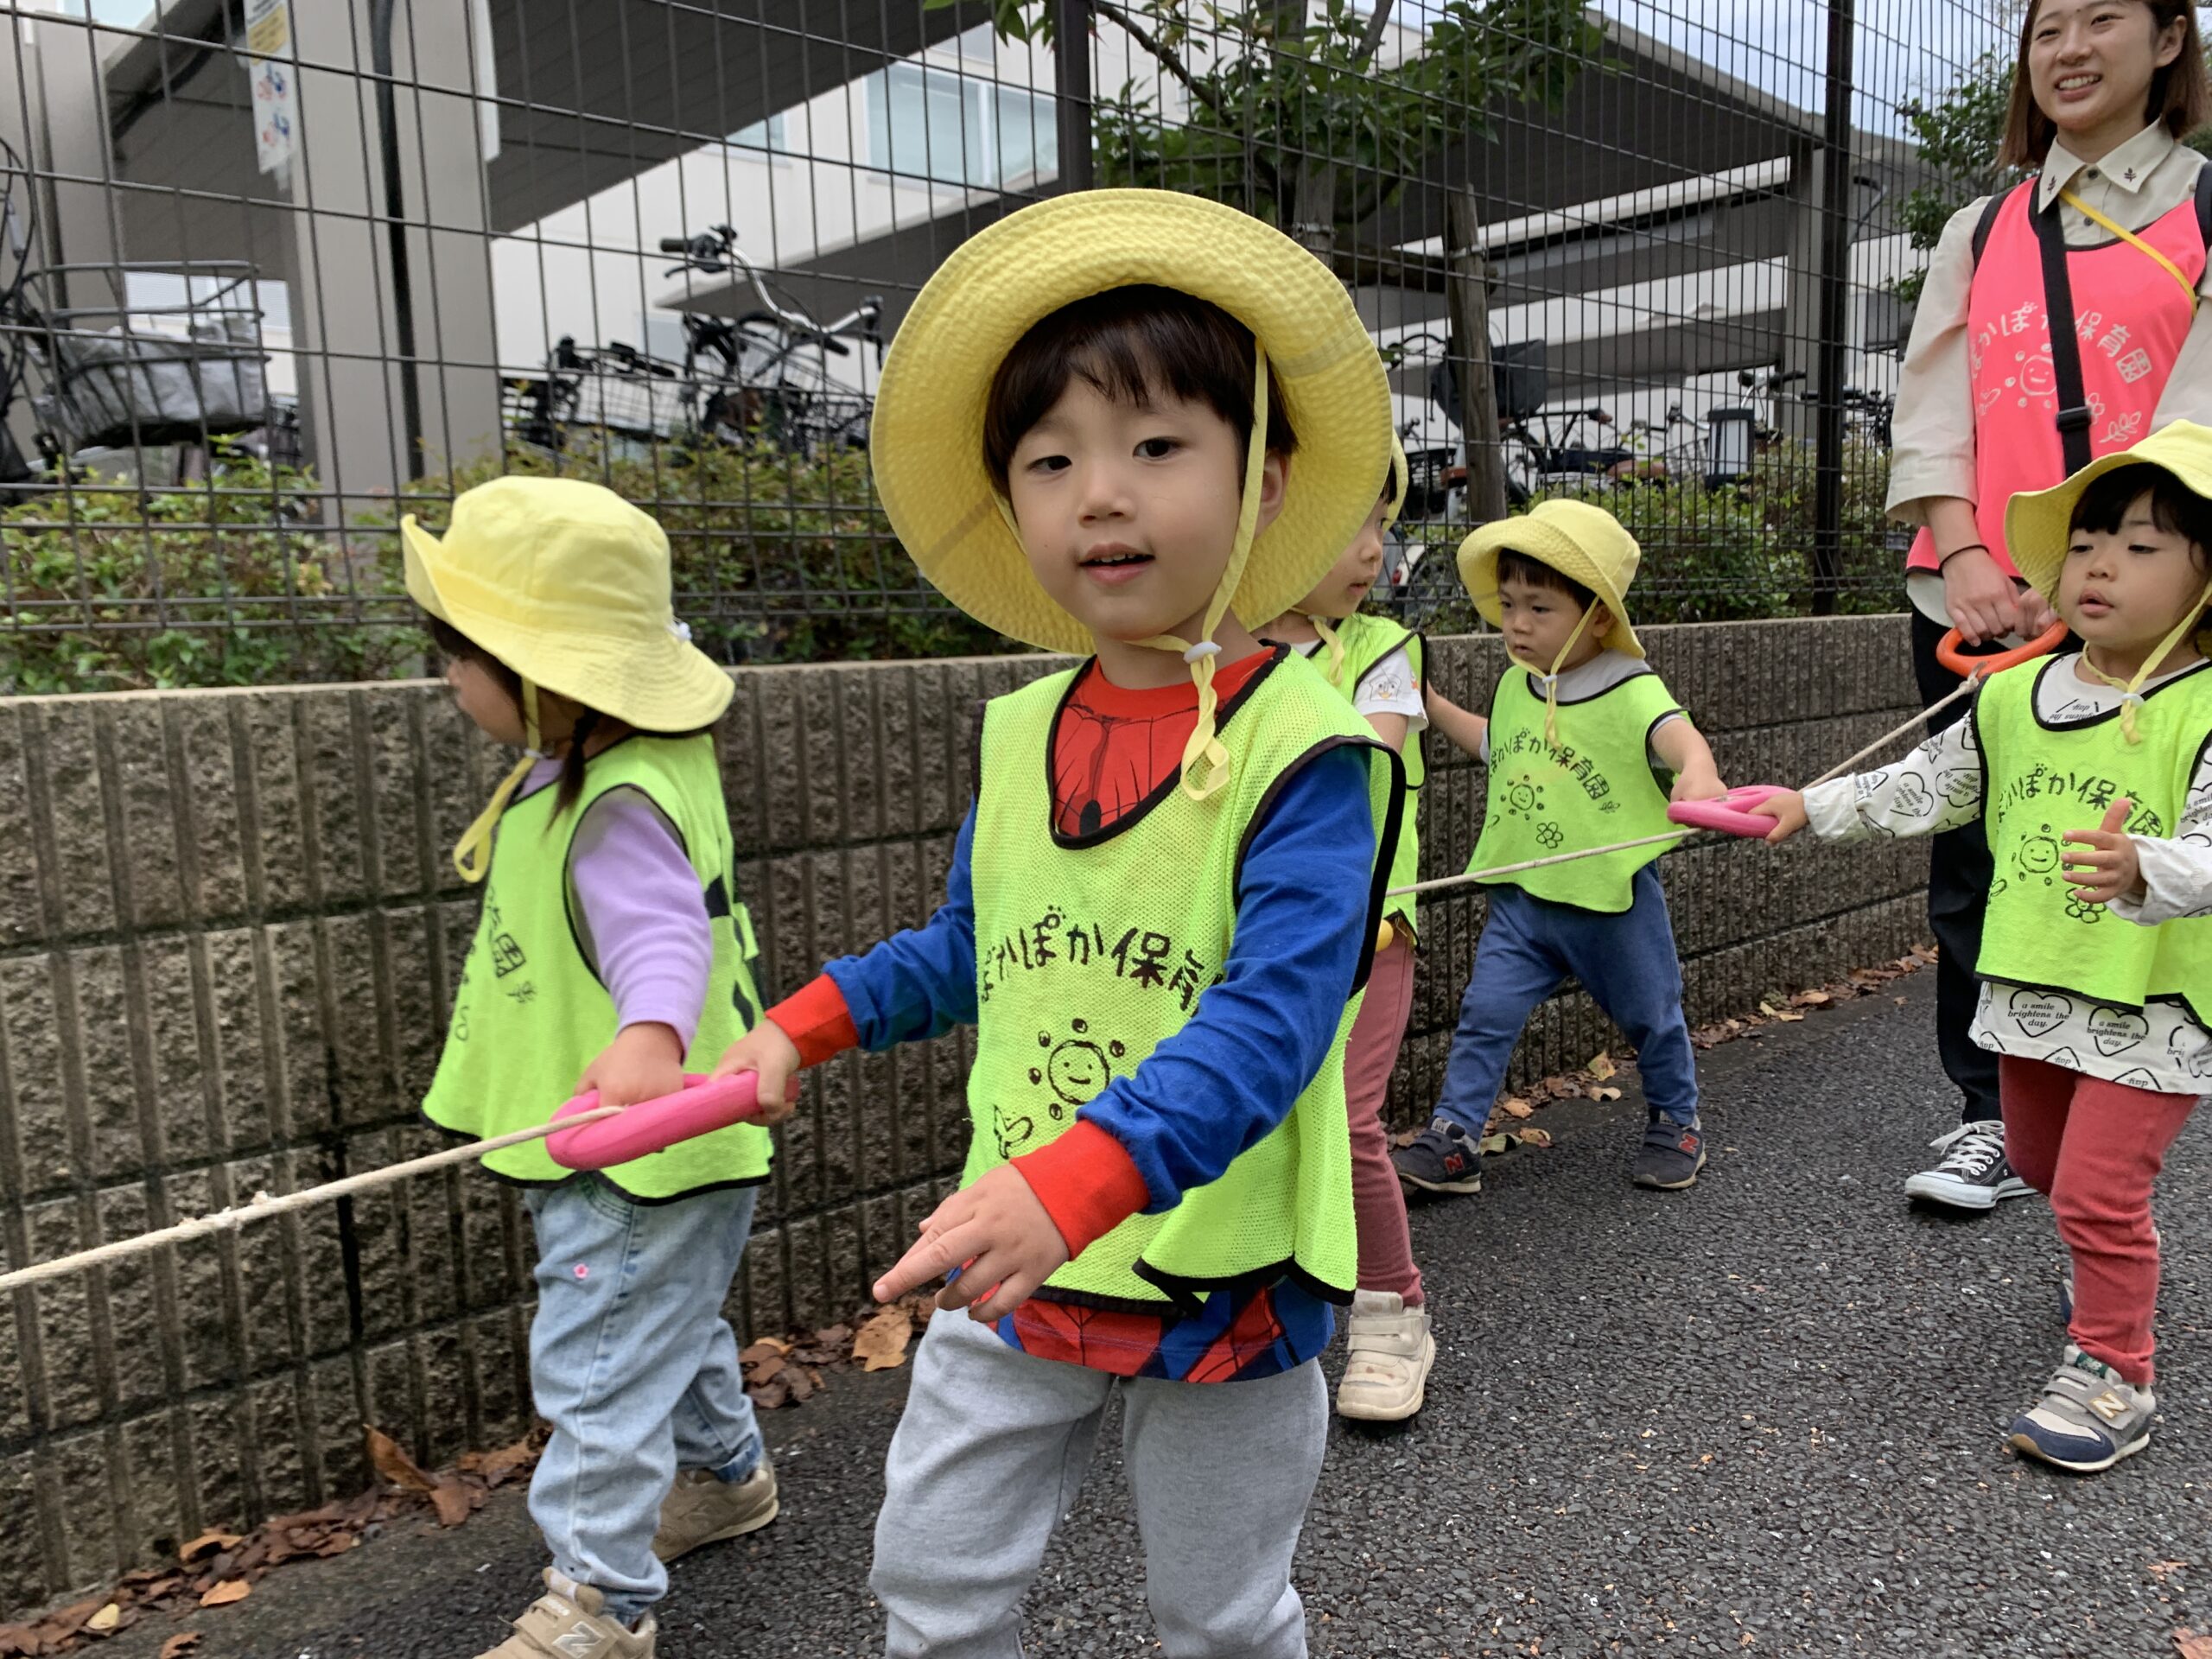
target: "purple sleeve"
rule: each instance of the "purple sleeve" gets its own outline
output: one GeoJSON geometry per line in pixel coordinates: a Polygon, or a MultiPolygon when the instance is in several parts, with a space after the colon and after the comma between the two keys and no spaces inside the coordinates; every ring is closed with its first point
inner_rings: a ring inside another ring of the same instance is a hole
{"type": "Polygon", "coordinates": [[[589,806],[572,842],[569,877],[580,913],[581,944],[616,1005],[618,1028],[655,1021],[671,1026],[688,1051],[696,1036],[707,995],[714,946],[700,880],[669,821],[642,794],[616,789],[589,806]]]}

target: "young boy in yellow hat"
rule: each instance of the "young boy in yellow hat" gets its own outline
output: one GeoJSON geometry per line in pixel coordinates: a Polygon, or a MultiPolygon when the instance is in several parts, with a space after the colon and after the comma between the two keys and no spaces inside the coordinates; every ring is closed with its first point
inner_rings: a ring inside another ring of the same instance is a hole
{"type": "Polygon", "coordinates": [[[1170,193],[1113,189],[1031,206],[963,245],[918,296],[886,363],[871,443],[879,489],[899,535],[930,580],[972,614],[1020,640],[1089,658],[988,703],[982,723],[977,796],[957,838],[945,904],[925,926],[831,965],[724,1058],[780,1096],[798,1067],[856,1041],[872,1049],[974,1023],[973,1141],[961,1189],[924,1221],[921,1239],[874,1288],[880,1300],[946,1275],[889,1455],[871,1586],[887,1611],[890,1655],[1018,1656],[1020,1605],[1117,1389],[1152,1610],[1167,1654],[1289,1659],[1307,1650],[1289,1562],[1322,1461],[1329,1405],[1318,1361],[1357,1273],[1342,1055],[1374,946],[1401,790],[1396,759],[1306,661],[1256,641],[1241,619],[1274,617],[1312,588],[1371,509],[1389,461],[1389,398],[1381,363],[1339,282],[1283,235],[1227,207],[1170,193]]]}
{"type": "MultiPolygon", "coordinates": [[[[1347,1319],[1347,1352],[1338,1394],[1338,1411],[1347,1419],[1400,1421],[1420,1411],[1437,1349],[1419,1268],[1414,1261],[1404,1192],[1393,1166],[1383,1114],[1388,1088],[1408,1020],[1414,990],[1416,909],[1413,895],[1401,893],[1386,899],[1386,925],[1346,1051],[1346,1095],[1352,1139],[1352,1179],[1359,1244],[1358,1286],[1347,1319]]],[[[1407,792],[1389,887],[1408,887],[1419,876],[1418,804],[1425,778],[1421,738],[1428,723],[1423,696],[1425,640],[1401,621],[1361,611],[1382,570],[1385,540],[1405,496],[1407,458],[1394,440],[1391,474],[1369,518],[1328,574],[1294,607],[1255,630],[1264,641],[1286,643],[1308,658],[1402,760],[1407,792]]]]}
{"type": "Polygon", "coordinates": [[[2069,1330],[2060,1363],[2036,1405],[2015,1417],[2007,1433],[2015,1451],[2076,1473],[2094,1473],[2147,1446],[2156,1412],[2152,1333],[2161,1260],[2151,1196],[2164,1156],[2212,1079],[2212,668],[2201,646],[2212,588],[2212,429],[2176,422],[2128,449],[2100,457],[2056,488],[2012,499],[2005,538],[2020,574],[2050,599],[2084,646],[1991,675],[1975,693],[1970,713],[1892,766],[1765,802],[1777,842],[1808,825],[1824,839],[1937,833],[1983,817],[1995,861],[1973,1037],[1998,1055],[2007,1156],[2020,1176],[2049,1198],[2074,1270],[2061,1300],[2069,1330]]]}
{"type": "MultiPolygon", "coordinates": [[[[1646,660],[1624,602],[1641,556],[1637,542],[1612,515],[1589,503],[1557,499],[1476,531],[1460,547],[1458,567],[1481,615],[1502,633],[1513,664],[1497,683],[1488,718],[1471,716],[1431,695],[1440,727],[1488,764],[1487,809],[1470,870],[1522,863],[1567,851],[1666,833],[1669,800],[1709,798],[1725,793],[1709,747],[1646,660]]],[[[1482,1135],[1529,1014],[1572,975],[1635,1046],[1649,1116],[1630,1171],[1636,1185],[1669,1192],[1691,1186],[1706,1162],[1693,1052],[1682,1011],[1680,965],[1662,891],[1651,865],[1661,843],[1496,877],[1487,883],[1489,910],[1432,1124],[1395,1157],[1401,1179],[1414,1188],[1442,1195],[1479,1192],[1482,1135]]]]}
{"type": "MultiPolygon", "coordinates": [[[[620,1105],[673,1093],[756,1018],[752,926],[734,887],[734,859],[710,728],[732,697],[730,675],[695,647],[672,614],[669,547],[658,524],[608,490],[581,480],[499,478],[461,494],[442,539],[403,518],[407,584],[438,640],[460,709],[493,741],[524,752],[454,853],[462,876],[484,887],[480,923],[461,971],[448,1038],[423,1110],[438,1127],[474,1141],[543,1122],[563,1101],[587,1089],[620,1105]]],[[[485,1659],[652,1659],[667,1561],[702,1544],[765,1527],[778,1513],[778,1491],[722,1311],[772,1156],[766,1128],[747,1123],[595,1174],[569,1173],[537,1140],[487,1155],[486,1169],[524,1187],[538,1253],[530,1354],[534,1405],[554,1429],[531,1484],[531,1510],[554,1557],[543,1594],[485,1659]]]]}

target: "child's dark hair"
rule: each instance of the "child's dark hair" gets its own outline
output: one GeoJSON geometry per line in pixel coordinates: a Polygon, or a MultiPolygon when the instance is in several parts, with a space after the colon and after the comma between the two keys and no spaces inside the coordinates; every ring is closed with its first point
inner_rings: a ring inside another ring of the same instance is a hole
{"type": "Polygon", "coordinates": [[[2102,534],[2117,533],[2137,503],[2147,496],[2152,520],[2163,533],[2183,537],[2191,543],[2194,561],[2200,570],[2212,570],[2212,502],[2196,493],[2166,468],[2144,461],[2113,469],[2089,483],[2075,503],[2069,529],[2102,534]]]}
{"type": "Polygon", "coordinates": [[[1497,575],[1500,584],[1510,577],[1526,584],[1563,594],[1586,610],[1597,601],[1594,591],[1567,576],[1551,566],[1509,547],[1499,552],[1497,575]]]}
{"type": "Polygon", "coordinates": [[[1386,470],[1382,486],[1378,497],[1379,505],[1386,509],[1397,506],[1399,497],[1399,479],[1397,467],[1394,464],[1386,470]]]}
{"type": "MultiPolygon", "coordinates": [[[[1035,323],[1008,352],[992,380],[983,424],[984,460],[995,486],[1005,493],[1015,447],[1079,378],[1116,403],[1136,407],[1160,393],[1206,405],[1237,431],[1240,449],[1250,442],[1255,340],[1249,329],[1212,303],[1167,287],[1135,285],[1107,290],[1066,305],[1035,323]]],[[[1271,366],[1266,447],[1270,455],[1288,456],[1298,442],[1271,366]]]]}
{"type": "MultiPolygon", "coordinates": [[[[436,650],[448,659],[472,661],[494,678],[520,709],[522,699],[522,676],[442,618],[426,617],[436,650]]],[[[558,779],[554,820],[568,811],[580,798],[586,779],[587,745],[603,717],[596,709],[580,709],[558,779]]]]}

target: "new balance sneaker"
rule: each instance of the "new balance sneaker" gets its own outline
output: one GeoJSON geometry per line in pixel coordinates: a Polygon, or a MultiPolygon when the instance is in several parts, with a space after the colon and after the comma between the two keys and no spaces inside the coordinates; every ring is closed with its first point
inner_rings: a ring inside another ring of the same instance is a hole
{"type": "Polygon", "coordinates": [[[764,1448],[759,1464],[744,1482],[726,1482],[707,1469],[679,1471],[663,1504],[652,1548],[663,1563],[671,1562],[704,1544],[743,1535],[769,1525],[779,1513],[779,1489],[772,1465],[764,1448]]]}
{"type": "Polygon", "coordinates": [[[2014,1419],[2007,1439],[2016,1452],[2075,1473],[2098,1472],[2147,1446],[2157,1402],[2152,1389],[2129,1385],[2113,1370],[2069,1343],[2063,1361],[2035,1407],[2014,1419]]]}
{"type": "Polygon", "coordinates": [[[1694,1184],[1707,1159],[1701,1129],[1697,1123],[1682,1125],[1660,1113],[1652,1114],[1633,1162],[1631,1178],[1637,1185],[1663,1191],[1684,1190],[1694,1184]]]}
{"type": "Polygon", "coordinates": [[[1929,1144],[1946,1154],[1939,1164],[1909,1179],[1904,1185],[1907,1197],[1961,1210],[1988,1211],[2005,1199],[2029,1196],[2033,1189],[2013,1172],[2005,1158],[2003,1124],[1999,1119],[1967,1122],[1929,1144]]]}
{"type": "Polygon", "coordinates": [[[1439,1114],[1412,1143],[1394,1152],[1393,1162],[1402,1183],[1426,1192],[1449,1194],[1472,1194],[1481,1191],[1481,1152],[1479,1141],[1448,1117],[1439,1114]]]}
{"type": "Polygon", "coordinates": [[[478,1659],[653,1659],[656,1640],[656,1621],[648,1612],[633,1631],[605,1613],[603,1593],[595,1587],[576,1585],[549,1568],[543,1574],[547,1592],[514,1622],[512,1635],[478,1659]]]}
{"type": "Polygon", "coordinates": [[[1398,1421],[1414,1415],[1424,1404],[1426,1379],[1433,1363],[1436,1349],[1426,1306],[1406,1307],[1400,1294],[1357,1289],[1347,1320],[1348,1351],[1345,1370],[1338,1391],[1337,1411],[1344,1418],[1374,1421],[1398,1421]]]}

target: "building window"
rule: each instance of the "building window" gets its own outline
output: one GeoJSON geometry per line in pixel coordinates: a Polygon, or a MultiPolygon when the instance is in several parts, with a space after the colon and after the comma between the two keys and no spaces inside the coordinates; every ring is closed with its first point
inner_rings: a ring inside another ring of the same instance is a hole
{"type": "Polygon", "coordinates": [[[1023,89],[936,68],[901,62],[868,78],[865,84],[869,165],[876,171],[946,186],[996,188],[1027,176],[1058,172],[1057,130],[1052,101],[1023,89]]]}
{"type": "Polygon", "coordinates": [[[760,151],[779,156],[790,154],[786,114],[779,111],[731,134],[728,141],[731,147],[760,151]]]}

